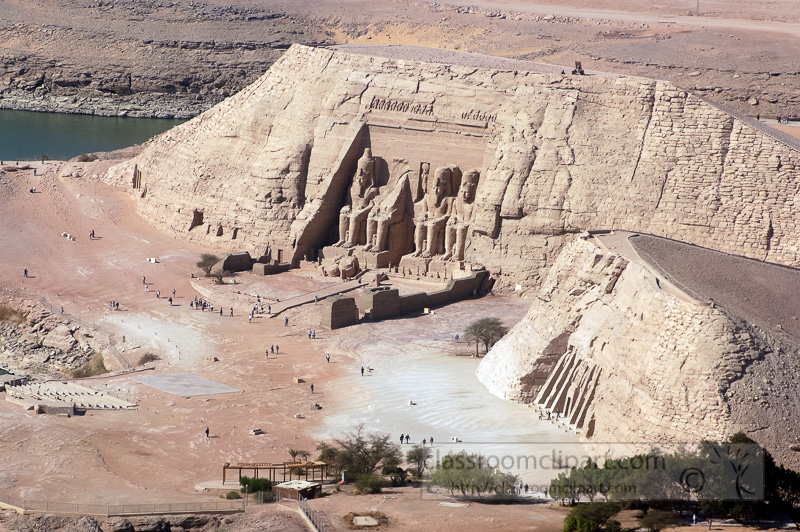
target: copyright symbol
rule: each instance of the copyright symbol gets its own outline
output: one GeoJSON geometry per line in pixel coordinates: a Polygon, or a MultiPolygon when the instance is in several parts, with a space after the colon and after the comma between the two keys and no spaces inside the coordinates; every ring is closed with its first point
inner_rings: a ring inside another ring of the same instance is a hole
{"type": "Polygon", "coordinates": [[[685,492],[699,493],[703,488],[705,483],[705,477],[702,471],[696,468],[686,468],[681,474],[680,482],[685,492]]]}

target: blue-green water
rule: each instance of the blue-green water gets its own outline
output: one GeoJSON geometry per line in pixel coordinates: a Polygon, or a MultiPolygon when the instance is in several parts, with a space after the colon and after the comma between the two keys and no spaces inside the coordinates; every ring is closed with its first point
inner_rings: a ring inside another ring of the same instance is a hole
{"type": "Polygon", "coordinates": [[[0,109],[0,160],[36,160],[45,155],[51,159],[67,159],[86,153],[101,151],[109,151],[142,143],[150,138],[186,121],[181,119],[126,118],[57,113],[46,113],[0,109]]]}

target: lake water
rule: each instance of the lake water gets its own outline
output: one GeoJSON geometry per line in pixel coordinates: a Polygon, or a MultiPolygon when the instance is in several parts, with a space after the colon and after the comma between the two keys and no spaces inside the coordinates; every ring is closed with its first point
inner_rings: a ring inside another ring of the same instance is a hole
{"type": "Polygon", "coordinates": [[[181,119],[126,118],[57,113],[46,113],[0,109],[0,161],[35,160],[45,155],[51,159],[69,159],[84,153],[113,150],[141,143],[187,120],[181,119]]]}

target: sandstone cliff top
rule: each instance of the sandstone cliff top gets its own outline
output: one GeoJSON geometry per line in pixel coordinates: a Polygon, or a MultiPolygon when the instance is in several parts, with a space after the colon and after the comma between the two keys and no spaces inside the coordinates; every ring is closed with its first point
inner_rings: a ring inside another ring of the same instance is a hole
{"type": "MultiPolygon", "coordinates": [[[[575,65],[558,65],[493,56],[474,53],[468,53],[451,50],[418,46],[400,45],[379,45],[346,44],[329,47],[330,49],[351,54],[374,56],[397,60],[406,60],[430,63],[438,63],[459,66],[498,70],[511,70],[550,74],[559,74],[563,71],[569,73],[575,65]]],[[[619,76],[616,74],[604,73],[586,70],[588,75],[619,76]]]]}

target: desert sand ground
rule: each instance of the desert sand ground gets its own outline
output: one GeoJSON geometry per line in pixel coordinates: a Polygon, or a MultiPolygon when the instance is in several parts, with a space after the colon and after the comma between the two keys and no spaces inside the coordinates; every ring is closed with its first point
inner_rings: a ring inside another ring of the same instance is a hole
{"type": "MultiPolygon", "coordinates": [[[[220,481],[224,461],[282,462],[289,459],[289,448],[314,451],[318,442],[352,431],[359,423],[370,431],[411,434],[415,443],[433,436],[437,455],[464,448],[493,454],[527,452],[534,441],[568,450],[578,437],[536,417],[534,410],[490,396],[472,375],[480,359],[472,357],[474,347],[453,338],[473,318],[498,315],[508,327],[524,316],[529,304],[520,298],[492,296],[446,306],[434,312],[329,332],[319,327],[320,305],[311,304],[289,310],[274,319],[259,313],[249,324],[247,315],[259,294],[264,304],[339,283],[322,277],[312,264],[276,277],[256,277],[248,273],[236,274],[225,286],[197,276],[199,255],[209,250],[175,241],[154,229],[134,213],[131,200],[90,176],[107,163],[95,163],[75,176],[78,164],[50,162],[32,169],[0,177],[3,259],[0,270],[4,290],[20,294],[20,301],[42,298],[55,308],[64,307],[65,319],[115,334],[120,353],[134,366],[144,352],[157,353],[162,359],[135,373],[116,374],[121,368],[111,356],[105,360],[112,374],[80,381],[85,385],[139,404],[135,411],[95,411],[71,418],[37,415],[0,400],[0,454],[5,457],[0,479],[2,494],[19,499],[104,504],[217,500],[223,491],[196,492],[196,484],[220,481]],[[141,375],[190,372],[233,387],[240,392],[182,398],[133,380],[141,375]],[[189,301],[196,295],[215,304],[214,313],[189,309],[189,301]],[[266,347],[278,344],[280,353],[265,357],[266,347]],[[119,300],[121,311],[109,311],[107,301],[119,300]],[[250,436],[251,428],[263,428],[265,435],[250,436]],[[61,237],[63,230],[76,236],[75,242],[61,237]],[[308,340],[307,329],[316,329],[317,339],[308,340]],[[176,289],[173,307],[165,298],[176,289]],[[306,382],[295,385],[292,377],[301,377],[306,382]],[[453,435],[465,443],[452,444],[453,435]],[[26,267],[31,278],[22,278],[26,267]]],[[[395,506],[399,516],[414,504],[414,517],[396,529],[416,528],[417,520],[450,520],[453,531],[481,514],[498,528],[529,515],[538,505],[460,511],[438,506],[441,496],[420,503],[421,490],[411,490],[395,506]]],[[[368,499],[340,497],[319,503],[338,516],[371,503],[368,499]]],[[[517,471],[533,486],[541,472],[517,471]]],[[[381,506],[392,507],[391,496],[381,506]]]]}

